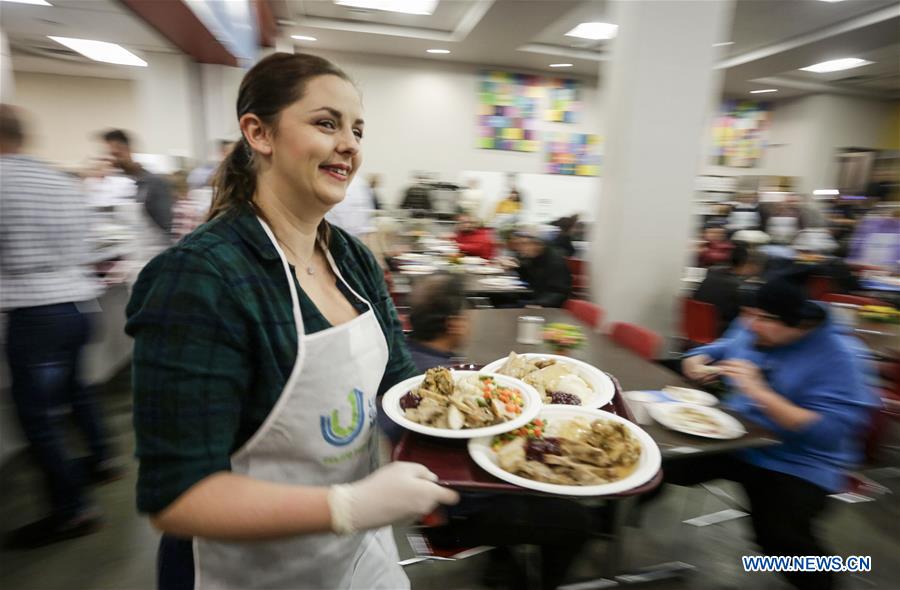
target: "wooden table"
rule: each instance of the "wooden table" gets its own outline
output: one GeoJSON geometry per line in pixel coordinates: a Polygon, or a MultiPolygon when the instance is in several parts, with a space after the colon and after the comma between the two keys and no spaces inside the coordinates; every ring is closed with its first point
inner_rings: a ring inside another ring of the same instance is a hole
{"type": "Polygon", "coordinates": [[[887,358],[900,359],[900,325],[867,321],[860,321],[854,327],[854,332],[856,336],[860,338],[873,353],[882,358],[887,358]]]}
{"type": "MultiPolygon", "coordinates": [[[[542,529],[535,525],[533,510],[545,510],[541,502],[569,502],[570,506],[554,515],[582,517],[574,529],[589,527],[591,536],[609,541],[608,551],[601,565],[602,573],[610,575],[621,571],[623,525],[636,508],[638,495],[653,489],[661,483],[662,472],[637,489],[621,494],[596,498],[555,498],[507,484],[479,468],[468,454],[464,441],[444,440],[406,433],[394,453],[394,459],[421,462],[434,472],[441,482],[464,492],[478,490],[495,494],[503,494],[505,498],[532,497],[536,503],[507,522],[494,523],[476,536],[478,544],[541,544],[542,529]],[[587,522],[601,522],[602,526],[593,529],[587,522]],[[499,535],[499,540],[493,540],[492,535],[499,535]]],[[[478,309],[470,312],[472,333],[469,344],[462,352],[466,360],[475,365],[483,365],[508,355],[510,351],[551,353],[549,347],[542,345],[524,345],[516,342],[519,315],[541,316],[548,322],[565,322],[580,325],[586,337],[585,345],[569,355],[598,367],[615,378],[617,393],[612,403],[602,408],[629,419],[633,416],[621,396],[621,389],[658,389],[667,385],[688,386],[680,376],[621,347],[605,336],[594,332],[561,309],[478,309]]],[[[777,443],[768,432],[736,416],[748,430],[748,434],[733,441],[721,441],[683,435],[653,424],[642,426],[659,446],[664,461],[702,454],[714,453],[777,443]]],[[[666,574],[676,575],[680,572],[665,570],[666,574]]],[[[535,581],[531,576],[528,586],[535,581]]]]}
{"type": "MultiPolygon", "coordinates": [[[[506,356],[513,350],[518,353],[552,353],[548,345],[524,345],[516,342],[518,316],[526,315],[544,317],[546,322],[563,322],[580,325],[586,337],[585,346],[571,352],[570,356],[593,365],[610,374],[619,382],[623,391],[636,390],[658,390],[666,386],[692,387],[681,376],[657,364],[648,361],[618,345],[605,335],[596,333],[562,309],[492,309],[471,311],[471,323],[473,331],[469,345],[462,352],[468,362],[483,365],[506,356]]],[[[664,461],[683,457],[734,451],[740,449],[778,444],[771,432],[732,413],[748,431],[744,437],[732,440],[707,439],[674,432],[655,423],[641,426],[658,444],[664,461]]]]}

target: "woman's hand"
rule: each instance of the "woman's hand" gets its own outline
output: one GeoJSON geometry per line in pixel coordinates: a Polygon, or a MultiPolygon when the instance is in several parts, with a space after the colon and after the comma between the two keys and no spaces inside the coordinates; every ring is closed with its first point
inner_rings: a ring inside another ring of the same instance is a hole
{"type": "Polygon", "coordinates": [[[435,483],[437,476],[419,463],[395,462],[384,466],[367,477],[352,484],[333,486],[328,495],[328,501],[331,511],[332,530],[339,533],[351,533],[356,531],[377,528],[398,522],[419,518],[431,512],[440,504],[452,505],[459,501],[458,493],[435,483]]]}

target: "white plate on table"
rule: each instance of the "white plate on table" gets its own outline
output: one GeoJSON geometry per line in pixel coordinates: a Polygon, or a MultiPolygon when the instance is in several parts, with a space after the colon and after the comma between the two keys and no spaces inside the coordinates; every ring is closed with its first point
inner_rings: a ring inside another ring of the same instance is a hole
{"type": "Polygon", "coordinates": [[[434,274],[438,269],[435,265],[425,264],[406,264],[399,267],[400,271],[405,274],[416,275],[434,274]]]}
{"type": "MultiPolygon", "coordinates": [[[[601,370],[585,362],[561,355],[534,353],[523,353],[518,355],[530,359],[551,359],[571,367],[573,372],[579,376],[591,386],[594,395],[587,399],[583,399],[581,407],[594,408],[600,408],[611,402],[615,394],[615,386],[611,378],[601,370]]],[[[482,372],[496,373],[508,359],[502,358],[494,361],[484,366],[482,372]]]]}
{"type": "Polygon", "coordinates": [[[487,260],[481,257],[475,256],[463,256],[460,260],[461,263],[467,265],[482,265],[487,264],[487,260]]]}
{"type": "Polygon", "coordinates": [[[648,411],[652,418],[665,427],[678,432],[706,438],[726,440],[739,438],[747,432],[741,423],[733,417],[715,408],[693,404],[677,403],[657,403],[649,406],[648,411]],[[692,411],[700,413],[713,421],[716,425],[709,428],[699,425],[682,415],[686,411],[692,411]]]}
{"type": "Polygon", "coordinates": [[[404,253],[395,257],[395,260],[401,263],[410,264],[424,264],[432,262],[432,256],[418,253],[404,253]]]}
{"type": "Polygon", "coordinates": [[[632,422],[611,413],[596,409],[575,406],[545,405],[537,416],[548,422],[549,434],[553,433],[554,425],[566,420],[580,417],[589,420],[604,419],[624,424],[640,443],[642,450],[637,468],[629,476],[614,482],[584,486],[554,484],[532,480],[506,471],[500,468],[496,461],[496,455],[491,447],[492,437],[473,438],[468,444],[468,451],[475,463],[492,475],[504,481],[525,488],[547,493],[571,496],[598,496],[621,493],[644,484],[652,479],[660,469],[661,455],[658,447],[653,439],[643,430],[632,422]]]}
{"type": "MultiPolygon", "coordinates": [[[[522,414],[512,420],[481,428],[466,428],[458,430],[446,429],[420,424],[406,418],[404,411],[400,406],[400,398],[419,386],[425,378],[424,374],[403,381],[394,386],[384,394],[382,404],[386,414],[392,421],[414,432],[439,438],[462,439],[486,436],[490,437],[514,430],[525,425],[536,417],[542,406],[542,400],[537,390],[519,380],[508,376],[492,374],[496,382],[504,386],[514,388],[522,392],[524,405],[522,414]]],[[[450,371],[455,380],[470,375],[483,375],[483,372],[471,371],[450,371]]]]}
{"type": "Polygon", "coordinates": [[[524,288],[518,279],[511,277],[489,277],[480,279],[479,283],[496,288],[511,288],[515,289],[524,288]]]}
{"type": "Polygon", "coordinates": [[[699,390],[687,388],[671,386],[667,386],[662,389],[662,393],[671,399],[677,402],[693,404],[705,406],[716,406],[720,401],[712,394],[699,390]]]}

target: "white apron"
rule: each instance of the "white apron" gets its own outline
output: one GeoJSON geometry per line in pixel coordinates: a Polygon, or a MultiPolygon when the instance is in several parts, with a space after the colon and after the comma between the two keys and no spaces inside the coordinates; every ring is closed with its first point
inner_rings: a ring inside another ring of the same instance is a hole
{"type": "MultiPolygon", "coordinates": [[[[298,339],[298,358],[286,385],[268,418],[251,439],[231,457],[232,472],[262,480],[296,485],[321,486],[357,481],[377,468],[376,394],[388,360],[387,343],[372,309],[349,322],[305,337],[295,279],[269,227],[259,220],[281,258],[290,288],[298,339]]],[[[366,588],[409,589],[409,582],[400,565],[390,526],[377,530],[342,536],[330,533],[307,535],[273,541],[251,542],[220,542],[194,538],[195,589],[211,590],[268,588],[280,590],[366,588]]],[[[339,281],[344,280],[326,249],[327,260],[339,281]]]]}

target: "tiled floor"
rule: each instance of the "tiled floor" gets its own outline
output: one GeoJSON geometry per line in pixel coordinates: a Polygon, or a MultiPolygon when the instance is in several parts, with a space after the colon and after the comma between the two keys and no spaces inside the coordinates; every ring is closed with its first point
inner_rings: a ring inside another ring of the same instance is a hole
{"type": "MultiPolygon", "coordinates": [[[[133,489],[135,476],[134,463],[130,459],[133,448],[127,379],[120,380],[103,398],[118,449],[129,461],[128,477],[95,490],[93,497],[106,513],[107,526],[96,534],[36,550],[0,553],[0,588],[7,590],[149,590],[155,587],[155,556],[157,536],[145,519],[135,514],[133,489]]],[[[742,574],[739,556],[754,552],[747,519],[699,528],[682,525],[681,520],[726,507],[702,489],[671,488],[643,512],[640,527],[629,527],[621,570],[631,570],[654,563],[681,560],[697,567],[683,579],[655,582],[640,587],[649,589],[744,590],[774,590],[787,587],[775,574],[742,574]]],[[[830,547],[839,555],[872,555],[874,571],[859,577],[841,577],[839,588],[900,590],[900,470],[876,472],[876,477],[894,491],[872,503],[850,504],[834,501],[823,523],[823,533],[830,547]]],[[[424,562],[407,567],[414,589],[482,589],[485,570],[492,561],[488,553],[457,562],[424,562]]],[[[23,456],[3,471],[0,521],[7,530],[41,515],[36,504],[36,474],[23,456]]],[[[576,562],[571,572],[573,581],[596,578],[606,547],[601,541],[588,546],[576,562]]],[[[414,555],[400,530],[398,540],[402,558],[414,555]]],[[[534,552],[524,548],[516,551],[520,564],[534,558],[534,552]]]]}

